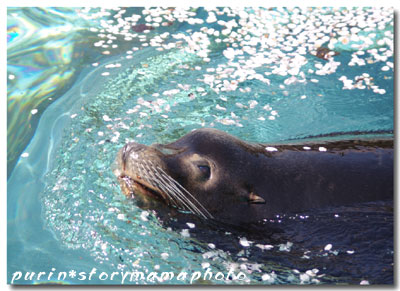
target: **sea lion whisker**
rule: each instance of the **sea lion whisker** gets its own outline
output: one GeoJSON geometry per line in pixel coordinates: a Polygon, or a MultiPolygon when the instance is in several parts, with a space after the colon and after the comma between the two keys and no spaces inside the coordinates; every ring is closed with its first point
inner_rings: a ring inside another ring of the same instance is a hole
{"type": "MultiPolygon", "coordinates": [[[[150,170],[145,168],[145,165],[141,164],[143,163],[138,163],[138,169],[142,179],[143,177],[149,184],[158,189],[160,189],[159,184],[157,178],[148,176],[153,172],[150,170]]],[[[173,200],[169,194],[169,192],[164,190],[163,194],[164,192],[166,195],[166,197],[163,196],[163,198],[167,198],[167,201],[171,203],[172,204],[177,206],[177,203],[173,200]]]]}
{"type": "MultiPolygon", "coordinates": [[[[186,201],[185,205],[187,206],[187,210],[188,210],[193,213],[203,217],[206,218],[208,217],[193,203],[193,202],[188,199],[182,191],[174,184],[170,184],[170,187],[171,185],[173,191],[183,200],[181,201],[186,201]]],[[[168,179],[167,175],[166,177],[165,175],[164,177],[168,179]]]]}
{"type": "MultiPolygon", "coordinates": [[[[137,169],[137,171],[141,177],[146,179],[150,184],[150,181],[154,187],[155,183],[157,188],[162,188],[167,197],[169,201],[177,207],[182,209],[187,210],[202,217],[207,218],[207,214],[202,211],[191,201],[185,195],[179,188],[174,185],[178,185],[183,188],[180,184],[163,171],[166,176],[167,176],[165,181],[162,174],[159,171],[153,164],[150,160],[140,159],[142,160],[135,160],[132,165],[134,169],[137,169]],[[157,173],[159,177],[149,177],[149,173],[157,173]],[[144,165],[145,163],[148,167],[147,161],[151,165],[152,169],[146,169],[144,165]],[[162,182],[164,187],[160,187],[160,182],[162,182]]],[[[199,204],[200,204],[201,208],[206,209],[196,199],[193,199],[199,204]]],[[[194,198],[189,192],[185,189],[190,197],[194,198]]]]}
{"type": "MultiPolygon", "coordinates": [[[[159,187],[155,187],[153,179],[148,175],[147,171],[141,163],[136,163],[137,167],[136,168],[138,175],[137,179],[140,179],[136,181],[136,182],[148,188],[153,191],[158,192],[156,193],[160,192],[152,188],[157,188],[159,187]]],[[[159,193],[163,198],[165,197],[159,193]]],[[[166,201],[169,202],[169,201],[170,200],[166,201]]]]}
{"type": "MultiPolygon", "coordinates": [[[[157,167],[165,176],[166,178],[171,180],[175,185],[179,187],[191,198],[203,209],[206,214],[206,215],[201,211],[199,210],[205,218],[210,217],[208,218],[213,218],[213,217],[201,203],[188,191],[181,185],[175,180],[170,177],[162,168],[158,167],[157,167]]],[[[188,198],[189,197],[183,196],[186,198],[188,198]]],[[[193,204],[193,202],[190,203],[193,204]]],[[[189,199],[187,200],[190,201],[189,199]]],[[[197,210],[197,207],[196,208],[197,210]]]]}
{"type": "MultiPolygon", "coordinates": [[[[174,189],[175,188],[171,187],[171,182],[167,181],[165,181],[159,172],[152,165],[151,169],[147,168],[148,173],[152,175],[152,179],[150,180],[156,184],[158,188],[161,188],[168,197],[168,198],[177,208],[181,209],[185,209],[196,213],[195,209],[191,209],[193,208],[185,202],[186,197],[181,192],[177,192],[178,189],[174,190],[174,189]],[[183,197],[184,199],[181,198],[183,197]]],[[[149,167],[146,160],[142,160],[148,168],[149,167]]],[[[187,202],[191,203],[190,201],[187,202]]]]}
{"type": "Polygon", "coordinates": [[[162,181],[163,189],[167,195],[169,195],[171,199],[173,198],[179,202],[180,206],[178,204],[177,207],[179,208],[191,211],[192,212],[199,215],[203,215],[197,211],[195,206],[190,206],[190,204],[194,204],[192,202],[187,199],[181,191],[172,184],[170,180],[165,180],[163,177],[156,168],[152,165],[151,161],[147,161],[151,164],[151,169],[149,169],[149,172],[153,175],[158,174],[156,175],[158,176],[154,178],[159,182],[159,185],[162,181]]]}
{"type": "Polygon", "coordinates": [[[181,198],[184,197],[182,193],[177,192],[170,184],[165,183],[165,181],[162,181],[166,184],[163,184],[166,189],[168,192],[168,194],[178,201],[180,205],[177,205],[179,209],[188,210],[196,213],[196,211],[193,211],[192,207],[185,201],[186,200],[181,198]]]}
{"type": "Polygon", "coordinates": [[[205,215],[183,194],[181,190],[178,189],[175,185],[177,182],[172,178],[168,175],[164,178],[163,176],[153,164],[151,161],[147,161],[150,163],[152,170],[151,172],[157,174],[159,179],[163,182],[165,187],[169,190],[168,194],[169,194],[179,201],[181,205],[184,210],[187,210],[195,214],[205,217],[205,215]]]}
{"type": "Polygon", "coordinates": [[[175,186],[177,182],[172,178],[168,175],[166,176],[158,171],[158,169],[149,161],[150,165],[151,163],[152,171],[150,172],[158,174],[158,178],[164,183],[164,185],[168,190],[168,194],[172,196],[179,201],[182,207],[179,208],[186,210],[187,210],[202,217],[207,218],[205,214],[199,209],[196,206],[196,205],[185,196],[180,189],[175,186]]]}
{"type": "Polygon", "coordinates": [[[186,209],[190,210],[190,208],[186,203],[179,195],[175,193],[174,189],[171,187],[169,183],[162,178],[161,174],[157,172],[153,172],[154,176],[155,174],[157,178],[160,186],[163,190],[171,199],[172,200],[174,200],[176,207],[182,209],[186,209]]]}
{"type": "MultiPolygon", "coordinates": [[[[163,171],[163,175],[162,172],[160,175],[159,170],[163,170],[161,168],[157,167],[154,166],[151,161],[147,161],[151,164],[153,170],[152,173],[156,173],[159,175],[159,179],[165,183],[164,185],[170,190],[169,194],[173,196],[180,201],[183,205],[183,209],[187,210],[202,217],[207,218],[207,215],[202,211],[191,201],[185,195],[176,185],[178,184],[179,186],[179,183],[163,171]],[[165,178],[166,180],[163,179],[165,178]]],[[[186,190],[187,194],[188,192],[191,197],[193,197],[190,193],[186,190]]],[[[200,204],[195,198],[194,200],[199,204],[200,204]]],[[[204,210],[204,206],[200,205],[204,210]]]]}
{"type": "Polygon", "coordinates": [[[172,193],[169,191],[171,191],[165,183],[165,182],[161,177],[159,173],[154,169],[150,168],[151,167],[147,164],[147,160],[143,160],[148,171],[148,174],[152,176],[151,179],[156,185],[158,189],[159,188],[167,195],[169,200],[178,208],[182,208],[182,201],[172,193]]]}

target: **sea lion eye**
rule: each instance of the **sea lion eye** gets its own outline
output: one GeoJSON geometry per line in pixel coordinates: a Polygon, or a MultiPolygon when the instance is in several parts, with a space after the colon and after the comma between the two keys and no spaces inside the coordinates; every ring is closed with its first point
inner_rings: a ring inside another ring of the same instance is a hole
{"type": "Polygon", "coordinates": [[[210,167],[205,165],[198,165],[198,167],[201,173],[208,179],[210,177],[211,173],[210,167]]]}

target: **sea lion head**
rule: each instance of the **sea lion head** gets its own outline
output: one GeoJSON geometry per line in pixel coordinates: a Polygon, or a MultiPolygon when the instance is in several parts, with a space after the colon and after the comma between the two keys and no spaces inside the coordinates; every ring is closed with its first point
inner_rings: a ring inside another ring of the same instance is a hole
{"type": "Polygon", "coordinates": [[[214,129],[198,129],[169,144],[155,144],[148,146],[133,142],[127,144],[118,152],[115,172],[120,182],[122,190],[126,196],[138,198],[142,206],[151,207],[160,202],[178,210],[188,211],[206,219],[214,219],[232,223],[247,221],[254,212],[254,207],[266,203],[264,199],[255,194],[252,184],[254,173],[257,169],[257,157],[261,152],[259,146],[250,144],[221,131],[214,129]]]}

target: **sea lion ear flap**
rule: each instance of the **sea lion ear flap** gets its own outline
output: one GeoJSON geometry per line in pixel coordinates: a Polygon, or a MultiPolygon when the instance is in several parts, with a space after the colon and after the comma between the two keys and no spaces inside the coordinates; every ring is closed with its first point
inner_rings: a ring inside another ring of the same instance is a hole
{"type": "Polygon", "coordinates": [[[266,202],[263,198],[257,195],[253,192],[252,191],[249,195],[249,203],[256,204],[265,204],[266,202]]]}

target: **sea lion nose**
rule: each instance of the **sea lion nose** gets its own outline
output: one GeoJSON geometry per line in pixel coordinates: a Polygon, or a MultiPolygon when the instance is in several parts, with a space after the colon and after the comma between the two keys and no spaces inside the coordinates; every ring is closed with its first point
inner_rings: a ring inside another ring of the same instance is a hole
{"type": "Polygon", "coordinates": [[[142,144],[134,142],[129,142],[131,143],[126,144],[123,149],[126,152],[139,152],[143,150],[146,146],[142,144]]]}
{"type": "Polygon", "coordinates": [[[122,161],[124,165],[126,164],[128,159],[130,158],[134,158],[139,152],[143,151],[146,146],[138,143],[132,142],[131,142],[127,144],[122,148],[122,161]]]}

